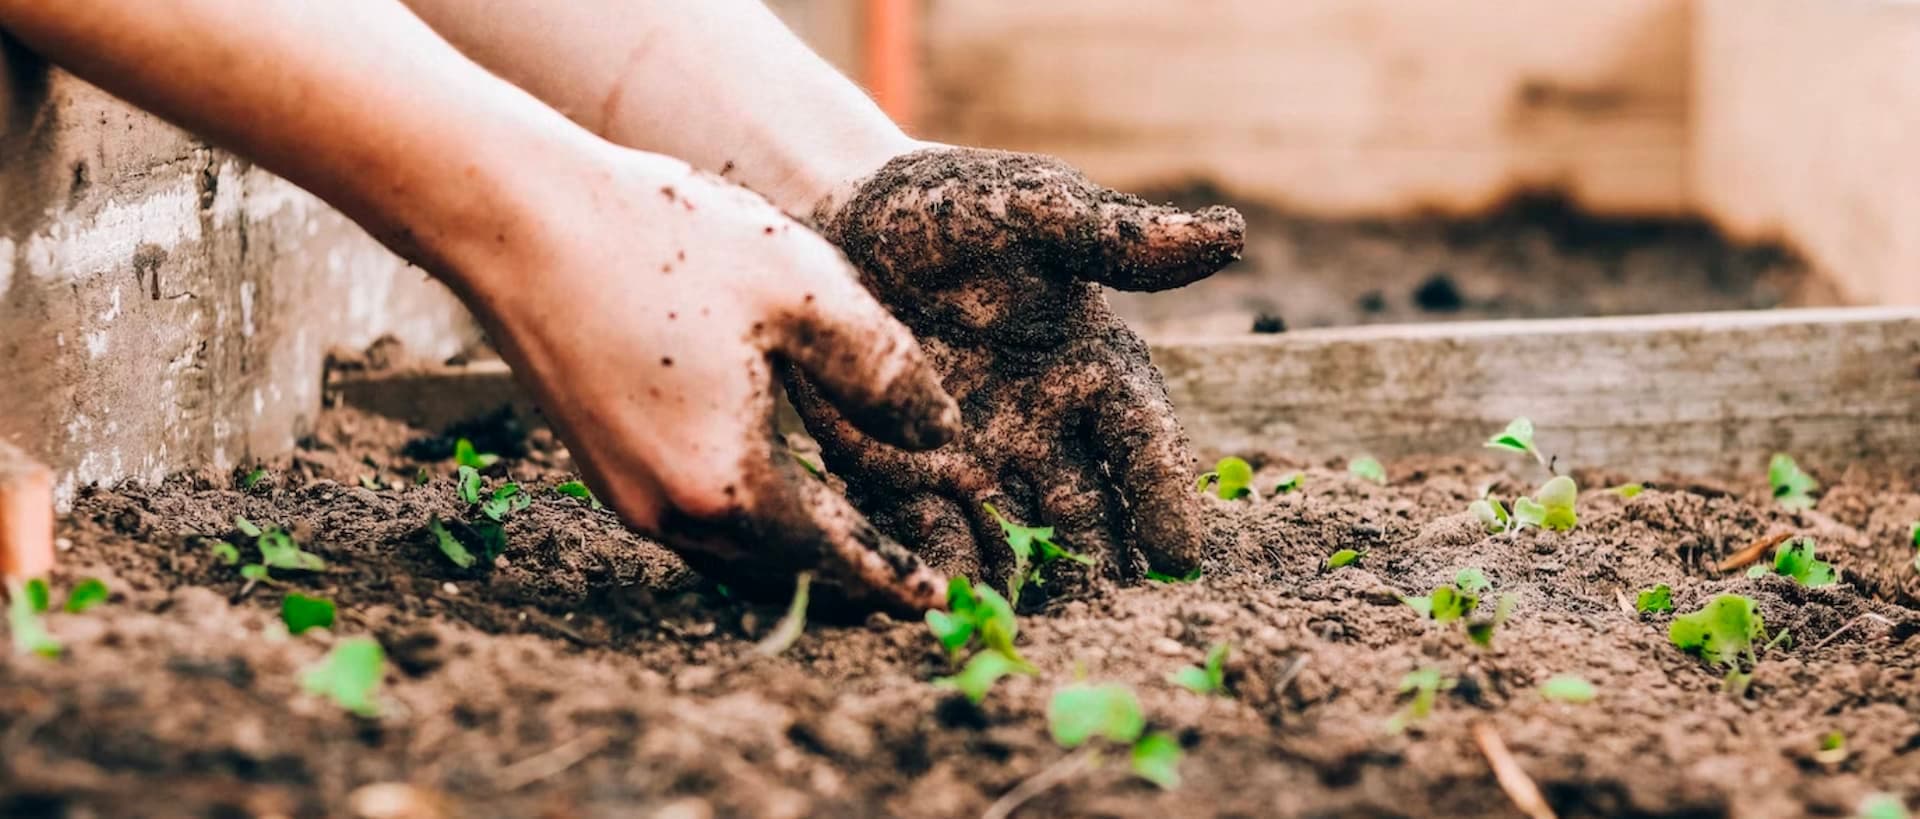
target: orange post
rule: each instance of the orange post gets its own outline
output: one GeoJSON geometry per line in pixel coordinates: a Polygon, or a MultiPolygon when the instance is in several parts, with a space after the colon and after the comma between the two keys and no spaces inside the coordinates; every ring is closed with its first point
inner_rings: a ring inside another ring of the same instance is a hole
{"type": "Polygon", "coordinates": [[[52,541],[53,515],[52,476],[47,468],[13,446],[0,441],[0,573],[11,579],[43,577],[51,570],[54,560],[52,541]]]}
{"type": "Polygon", "coordinates": [[[903,128],[911,127],[915,113],[914,96],[918,81],[918,67],[914,54],[917,37],[918,0],[866,0],[864,7],[863,65],[868,89],[882,110],[903,128]]]}

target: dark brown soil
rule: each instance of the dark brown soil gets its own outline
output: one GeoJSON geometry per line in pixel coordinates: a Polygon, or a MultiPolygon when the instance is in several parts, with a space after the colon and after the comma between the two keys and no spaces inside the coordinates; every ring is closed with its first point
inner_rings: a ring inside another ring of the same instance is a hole
{"type": "MultiPolygon", "coordinates": [[[[970,816],[1067,755],[1048,740],[1043,711],[1051,691],[1079,676],[1131,684],[1153,721],[1187,745],[1183,788],[1163,793],[1110,764],[1032,799],[1023,816],[1516,816],[1468,732],[1476,722],[1496,729],[1562,816],[1847,816],[1870,791],[1920,794],[1920,600],[1906,529],[1920,514],[1911,482],[1811,467],[1832,485],[1812,512],[1774,507],[1756,475],[1721,483],[1673,482],[1631,500],[1589,491],[1576,532],[1485,536],[1460,513],[1490,479],[1508,496],[1526,487],[1486,461],[1392,465],[1392,485],[1375,487],[1328,465],[1310,465],[1304,491],[1255,503],[1208,501],[1215,536],[1205,578],[1191,584],[1134,586],[1096,599],[1065,601],[1023,618],[1022,649],[1044,674],[1007,680],[977,709],[927,682],[948,669],[922,623],[887,620],[812,626],[786,655],[766,660],[751,650],[780,612],[733,601],[687,577],[674,559],[550,486],[568,477],[565,459],[537,432],[527,456],[505,466],[537,496],[509,525],[510,547],[499,566],[456,570],[419,533],[430,515],[460,516],[448,462],[427,463],[428,484],[412,483],[419,464],[393,454],[414,433],[384,419],[330,412],[316,440],[248,492],[227,476],[179,476],[160,488],[86,491],[59,532],[69,543],[55,587],[92,574],[108,578],[114,598],[91,612],[49,618],[68,651],[60,660],[7,654],[0,668],[0,814],[24,816],[343,816],[388,794],[362,786],[399,782],[442,816],[970,816]],[[1627,614],[1618,598],[1662,581],[1685,611],[1723,591],[1752,595],[1795,645],[1766,653],[1744,698],[1722,692],[1720,674],[1667,645],[1665,617],[1627,614]],[[342,606],[337,635],[375,635],[393,658],[379,719],[353,717],[301,691],[297,675],[336,639],[322,631],[289,638],[275,615],[287,590],[329,594],[342,606]],[[244,582],[197,537],[230,533],[233,514],[288,526],[333,568],[236,597],[244,582]],[[1421,621],[1396,596],[1421,593],[1472,565],[1520,604],[1491,651],[1476,649],[1455,629],[1421,621]],[[1753,539],[1786,530],[1815,536],[1845,578],[1824,590],[1707,567],[1753,539]],[[1427,720],[1402,736],[1385,731],[1401,676],[1431,666],[1459,680],[1427,720]],[[1222,640],[1233,646],[1228,697],[1202,698],[1163,680],[1222,640]],[[1591,705],[1545,702],[1535,686],[1561,672],[1586,676],[1601,692],[1591,705]],[[1320,561],[1342,546],[1366,551],[1358,566],[1323,574],[1320,561]],[[1846,760],[1815,761],[1822,734],[1845,733],[1846,760]],[[356,485],[377,472],[383,489],[356,485]]],[[[1265,486],[1295,464],[1260,463],[1265,486]]],[[[1582,475],[1592,485],[1624,476],[1582,475]]]]}
{"type": "MultiPolygon", "coordinates": [[[[1736,243],[1700,219],[1599,217],[1584,213],[1555,194],[1519,195],[1487,215],[1469,218],[1430,216],[1388,219],[1341,219],[1304,216],[1255,205],[1236,204],[1248,222],[1244,259],[1207,280],[1164,295],[1110,294],[1117,312],[1145,335],[1242,333],[1357,324],[1618,315],[1836,304],[1837,294],[1795,254],[1777,245],[1736,243]]],[[[1153,196],[1193,207],[1232,201],[1213,189],[1201,186],[1153,196]]]]}

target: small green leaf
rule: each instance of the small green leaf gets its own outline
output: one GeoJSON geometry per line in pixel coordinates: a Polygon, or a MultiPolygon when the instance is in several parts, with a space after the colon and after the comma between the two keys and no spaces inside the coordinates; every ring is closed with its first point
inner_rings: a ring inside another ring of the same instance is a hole
{"type": "Polygon", "coordinates": [[[213,556],[222,563],[229,566],[237,564],[240,559],[240,553],[234,545],[225,541],[213,541],[210,547],[213,556]]]}
{"type": "Polygon", "coordinates": [[[1483,648],[1490,648],[1497,630],[1510,616],[1516,604],[1516,597],[1511,594],[1503,594],[1498,599],[1490,617],[1467,622],[1466,631],[1469,640],[1483,648]]]}
{"type": "Polygon", "coordinates": [[[1459,619],[1470,614],[1478,607],[1478,596],[1458,590],[1455,586],[1448,585],[1435,588],[1430,596],[1431,604],[1431,616],[1434,621],[1444,623],[1459,619]]]}
{"type": "MultiPolygon", "coordinates": [[[[1812,588],[1836,583],[1837,575],[1831,563],[1815,559],[1815,542],[1810,538],[1794,538],[1781,545],[1776,551],[1773,567],[1774,573],[1790,577],[1801,585],[1812,588]]],[[[1765,574],[1764,567],[1754,567],[1762,569],[1761,574],[1765,574]]]]}
{"type": "Polygon", "coordinates": [[[1131,750],[1131,769],[1133,773],[1165,790],[1177,789],[1182,781],[1178,770],[1184,754],[1178,741],[1169,734],[1162,732],[1153,732],[1142,737],[1131,750]]]}
{"type": "Polygon", "coordinates": [[[952,659],[956,659],[975,633],[975,624],[972,619],[957,617],[947,612],[936,610],[929,610],[925,615],[925,620],[936,639],[952,659]]]}
{"type": "Polygon", "coordinates": [[[240,486],[244,490],[250,491],[268,475],[268,471],[264,468],[256,468],[243,477],[240,482],[240,486]]]}
{"type": "Polygon", "coordinates": [[[555,487],[555,491],[560,494],[589,502],[591,508],[597,510],[605,508],[591,490],[584,482],[577,480],[572,480],[560,484],[555,487]]]}
{"type": "Polygon", "coordinates": [[[455,565],[460,568],[470,568],[476,563],[476,558],[445,526],[437,516],[429,519],[428,530],[433,536],[440,551],[455,565]]]}
{"type": "Polygon", "coordinates": [[[1775,453],[1769,464],[1768,477],[1773,496],[1781,506],[1791,509],[1810,509],[1816,502],[1810,493],[1820,487],[1819,483],[1799,467],[1793,458],[1783,453],[1775,453]]]}
{"type": "Polygon", "coordinates": [[[1490,438],[1485,444],[1486,448],[1505,450],[1539,457],[1534,443],[1534,426],[1528,418],[1520,417],[1512,420],[1502,432],[1490,438]]]}
{"type": "Polygon", "coordinates": [[[12,641],[16,653],[37,655],[48,658],[57,657],[63,650],[63,644],[46,630],[42,616],[48,605],[45,599],[47,592],[44,579],[35,578],[22,585],[9,581],[9,595],[8,618],[12,641]],[[36,582],[39,586],[40,601],[36,602],[36,594],[32,590],[36,582]]]}
{"type": "Polygon", "coordinates": [[[1258,497],[1251,485],[1254,475],[1254,470],[1248,462],[1240,458],[1229,456],[1218,461],[1212,474],[1216,496],[1224,500],[1247,498],[1257,501],[1258,497]]]}
{"type": "Polygon", "coordinates": [[[1741,657],[1753,662],[1758,659],[1752,642],[1765,634],[1764,623],[1757,606],[1752,599],[1737,595],[1721,594],[1697,612],[1676,616],[1669,627],[1670,641],[1680,650],[1697,654],[1709,662],[1738,670],[1741,657]]]}
{"type": "Polygon", "coordinates": [[[1303,489],[1305,476],[1304,472],[1296,471],[1281,479],[1274,489],[1276,495],[1286,494],[1303,489]]]}
{"type": "Polygon", "coordinates": [[[1050,731],[1055,742],[1064,748],[1076,748],[1095,738],[1103,738],[1119,744],[1133,744],[1146,728],[1144,714],[1134,693],[1124,685],[1076,683],[1059,689],[1051,699],[1047,712],[1050,731]]]}
{"type": "Polygon", "coordinates": [[[1820,738],[1819,749],[1813,756],[1817,761],[1827,764],[1837,764],[1846,760],[1849,755],[1845,734],[1837,730],[1827,732],[1820,738]]]}
{"type": "Polygon", "coordinates": [[[1030,668],[1016,662],[997,652],[985,651],[975,654],[957,675],[936,678],[933,683],[936,687],[952,689],[960,692],[970,701],[976,704],[982,702],[996,682],[1007,675],[1016,673],[1027,674],[1034,673],[1030,668]]]}
{"type": "Polygon", "coordinates": [[[1468,567],[1457,572],[1454,582],[1455,587],[1466,592],[1476,594],[1486,591],[1492,586],[1481,570],[1473,567],[1468,567]]]}
{"type": "Polygon", "coordinates": [[[462,465],[456,470],[456,481],[458,497],[466,504],[476,504],[480,502],[481,494],[481,479],[477,470],[470,466],[462,465]]]}
{"type": "Polygon", "coordinates": [[[496,522],[502,522],[508,514],[524,509],[531,504],[531,497],[522,491],[517,483],[507,482],[494,490],[492,494],[480,502],[480,511],[486,517],[496,522]]]}
{"type": "Polygon", "coordinates": [[[1231,649],[1226,643],[1215,644],[1210,650],[1203,666],[1185,666],[1171,673],[1167,679],[1173,684],[1198,694],[1207,695],[1225,693],[1225,676],[1224,665],[1231,649]]]}
{"type": "Polygon", "coordinates": [[[1437,701],[1438,691],[1454,688],[1455,680],[1443,676],[1437,668],[1422,668],[1409,673],[1402,678],[1398,689],[1400,693],[1413,695],[1409,703],[1390,719],[1387,726],[1388,732],[1396,734],[1401,733],[1408,727],[1428,717],[1437,701]]]}
{"type": "Polygon", "coordinates": [[[1552,677],[1538,687],[1542,696],[1552,701],[1581,704],[1593,701],[1597,695],[1597,690],[1593,684],[1579,676],[1562,674],[1552,677]]]}
{"type": "Polygon", "coordinates": [[[1471,503],[1468,510],[1482,525],[1488,534],[1498,534],[1512,528],[1511,519],[1505,507],[1499,500],[1491,498],[1482,498],[1471,503]]]}
{"type": "Polygon", "coordinates": [[[1553,531],[1569,531],[1577,525],[1576,505],[1578,489],[1572,478],[1565,476],[1555,476],[1541,486],[1537,493],[1537,500],[1543,509],[1540,526],[1553,531]]]}
{"type": "Polygon", "coordinates": [[[1515,499],[1512,516],[1512,528],[1516,530],[1529,526],[1545,528],[1548,511],[1546,507],[1533,499],[1524,496],[1515,499]]]}
{"type": "Polygon", "coordinates": [[[1857,815],[1858,819],[1911,819],[1902,798],[1892,793],[1873,793],[1861,800],[1857,815]]]}
{"type": "Polygon", "coordinates": [[[317,555],[302,550],[289,534],[277,528],[269,528],[255,542],[261,556],[261,563],[269,568],[305,571],[323,571],[326,567],[325,561],[317,555]]]}
{"type": "Polygon", "coordinates": [[[332,601],[324,598],[311,597],[293,591],[282,598],[281,617],[291,633],[297,635],[313,628],[331,628],[335,622],[336,606],[332,601]]]}
{"type": "Polygon", "coordinates": [[[1630,499],[1638,496],[1644,492],[1646,488],[1642,483],[1628,483],[1612,487],[1607,490],[1624,498],[1630,499]]]}
{"type": "Polygon", "coordinates": [[[344,709],[368,717],[378,716],[379,710],[375,697],[385,671],[384,651],[377,641],[364,637],[354,637],[339,641],[322,662],[302,674],[302,687],[309,692],[331,700],[344,709]]]}
{"type": "Polygon", "coordinates": [[[1371,457],[1362,457],[1349,462],[1349,473],[1355,477],[1382,485],[1387,485],[1387,476],[1384,468],[1379,461],[1371,457]]]}
{"type": "Polygon", "coordinates": [[[1414,609],[1422,619],[1431,618],[1434,612],[1434,604],[1432,596],[1404,596],[1399,599],[1405,604],[1414,609]]]}
{"type": "Polygon", "coordinates": [[[244,565],[239,570],[242,577],[248,580],[258,582],[265,582],[270,580],[270,574],[266,566],[256,563],[244,565]]]}
{"type": "Polygon", "coordinates": [[[1196,566],[1195,568],[1183,575],[1170,575],[1148,568],[1145,577],[1150,581],[1162,583],[1184,583],[1196,581],[1202,576],[1202,567],[1196,566]]]}
{"type": "Polygon", "coordinates": [[[813,463],[796,451],[789,449],[788,454],[802,469],[815,479],[823,482],[827,481],[827,475],[822,467],[813,463]]]}
{"type": "Polygon", "coordinates": [[[244,535],[250,537],[256,538],[262,536],[262,529],[243,516],[235,515],[235,528],[244,535]]]}
{"type": "Polygon", "coordinates": [[[478,470],[484,470],[496,464],[500,459],[499,455],[477,452],[472,442],[465,438],[461,438],[456,441],[454,458],[457,465],[478,470]]]}
{"type": "Polygon", "coordinates": [[[1354,564],[1362,557],[1363,553],[1349,548],[1336,551],[1328,558],[1325,565],[1327,570],[1334,570],[1354,564]]]}
{"type": "Polygon", "coordinates": [[[1660,612],[1669,612],[1673,610],[1671,599],[1671,588],[1666,584],[1662,583],[1650,588],[1639,591],[1636,597],[1635,608],[1637,613],[1660,612]]]}
{"type": "Polygon", "coordinates": [[[49,584],[42,578],[35,577],[27,580],[24,586],[25,595],[32,612],[36,614],[43,614],[49,611],[51,607],[51,596],[49,584]]]}
{"type": "Polygon", "coordinates": [[[1014,645],[1018,630],[1018,623],[1010,601],[990,587],[980,586],[975,588],[977,606],[975,612],[977,626],[983,645],[1002,654],[1024,667],[1031,667],[1014,645]]]}
{"type": "Polygon", "coordinates": [[[108,600],[110,592],[105,582],[97,578],[86,578],[75,585],[69,593],[63,608],[67,613],[82,613],[91,608],[108,600]]]}

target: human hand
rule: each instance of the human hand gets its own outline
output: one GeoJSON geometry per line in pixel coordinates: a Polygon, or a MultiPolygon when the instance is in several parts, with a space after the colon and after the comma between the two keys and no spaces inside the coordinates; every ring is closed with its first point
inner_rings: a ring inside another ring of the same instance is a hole
{"type": "Polygon", "coordinates": [[[932,147],[902,155],[819,205],[813,219],[859,268],[869,289],[912,329],[962,411],[960,440],[938,451],[909,452],[864,433],[835,410],[818,385],[804,378],[795,385],[795,401],[830,466],[882,529],[909,543],[942,572],[1002,576],[1012,561],[998,527],[983,506],[989,502],[1023,524],[1054,526],[1062,546],[1097,558],[1089,579],[1127,580],[1141,575],[1136,553],[1154,570],[1179,575],[1198,565],[1205,533],[1186,440],[1145,346],[1111,311],[1099,285],[1144,292],[1178,287],[1203,278],[1239,256],[1244,230],[1243,217],[1226,207],[1187,214],[1096,186],[1074,169],[1050,157],[963,148],[932,147]]]}
{"type": "Polygon", "coordinates": [[[918,610],[942,604],[945,580],[875,529],[840,495],[801,470],[771,429],[777,366],[794,366],[866,434],[908,450],[936,446],[953,437],[959,414],[908,331],[876,302],[833,246],[755,195],[676,161],[609,147],[583,174],[557,176],[491,252],[463,262],[454,281],[566,443],[597,494],[630,525],[678,551],[696,570],[741,589],[786,593],[796,572],[810,570],[846,596],[897,610],[918,610]]]}

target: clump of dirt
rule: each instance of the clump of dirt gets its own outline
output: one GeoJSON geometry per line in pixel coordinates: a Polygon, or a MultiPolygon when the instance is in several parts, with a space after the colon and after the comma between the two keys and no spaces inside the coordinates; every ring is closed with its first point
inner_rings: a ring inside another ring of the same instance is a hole
{"type": "MultiPolygon", "coordinates": [[[[1146,298],[1118,292],[1110,295],[1117,312],[1145,335],[1216,335],[1357,324],[1620,315],[1838,304],[1839,295],[1805,261],[1781,245],[1735,243],[1706,221],[1697,218],[1603,217],[1587,214],[1559,194],[1527,192],[1478,217],[1425,216],[1370,219],[1321,218],[1236,202],[1247,220],[1249,237],[1243,260],[1210,278],[1169,294],[1146,298]]],[[[1232,201],[1217,190],[1203,184],[1154,196],[1194,207],[1232,201]]]]}
{"type": "MultiPolygon", "coordinates": [[[[739,602],[687,575],[673,556],[625,531],[610,514],[550,489],[571,476],[566,456],[540,431],[488,481],[518,480],[535,500],[508,520],[508,547],[498,563],[456,570],[421,533],[429,517],[464,517],[447,462],[418,462],[397,453],[421,433],[388,421],[335,410],[309,444],[247,490],[233,476],[179,475],[159,487],[84,491],[58,533],[67,541],[55,587],[101,575],[115,592],[106,606],[49,620],[67,650],[58,660],[9,653],[0,662],[0,815],[341,815],[399,798],[450,816],[971,816],[1067,756],[1048,739],[1044,714],[1051,691],[1080,675],[1132,685],[1155,728],[1172,732],[1186,748],[1181,789],[1161,792],[1110,762],[1036,796],[1014,815],[1311,815],[1516,816],[1469,733],[1477,723],[1497,731],[1561,816],[1847,815],[1868,792],[1920,793],[1920,599],[1905,527],[1920,516],[1920,499],[1908,477],[1820,474],[1831,485],[1813,511],[1782,510],[1757,480],[1665,482],[1632,499],[1589,490],[1574,532],[1486,535],[1462,511],[1486,486],[1509,498],[1540,480],[1468,461],[1393,464],[1386,487],[1355,479],[1333,465],[1256,460],[1263,489],[1297,467],[1307,471],[1302,490],[1253,502],[1207,500],[1212,550],[1198,582],[1136,585],[1023,616],[1021,648],[1042,674],[1004,680],[978,708],[928,682],[951,669],[923,625],[876,615],[861,623],[814,623],[790,651],[770,659],[752,651],[780,611],[739,602]],[[1682,612],[1724,592],[1750,595],[1793,643],[1764,653],[1744,696],[1723,692],[1721,674],[1667,644],[1667,614],[1636,615],[1621,600],[1654,583],[1668,583],[1682,612]],[[298,675],[343,635],[374,635],[392,658],[379,718],[356,717],[302,692],[298,675]],[[331,568],[250,589],[201,537],[229,534],[235,514],[288,527],[331,568]],[[1519,606],[1490,649],[1475,648],[1457,628],[1423,621],[1400,601],[1477,567],[1519,606]],[[1751,541],[1780,531],[1808,534],[1843,572],[1843,583],[1819,589],[1710,567],[1751,541]],[[1383,726],[1404,703],[1396,685],[1419,667],[1453,678],[1430,717],[1397,736],[1383,726]],[[1220,641],[1232,645],[1227,697],[1196,696],[1164,681],[1220,641]],[[290,637],[276,619],[280,596],[295,590],[340,602],[336,629],[290,637]],[[1547,701],[1536,686],[1556,674],[1580,674],[1600,690],[1585,706],[1547,701]],[[1323,560],[1340,547],[1364,551],[1356,566],[1323,572],[1323,560]],[[1823,735],[1846,736],[1844,759],[1819,757],[1823,735]]],[[[1580,475],[1597,487],[1622,476],[1580,475]]]]}

